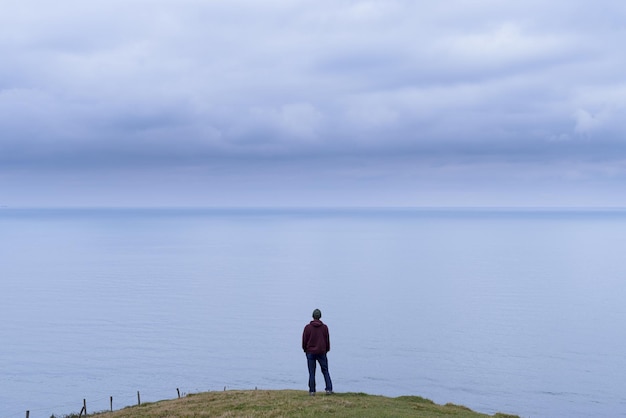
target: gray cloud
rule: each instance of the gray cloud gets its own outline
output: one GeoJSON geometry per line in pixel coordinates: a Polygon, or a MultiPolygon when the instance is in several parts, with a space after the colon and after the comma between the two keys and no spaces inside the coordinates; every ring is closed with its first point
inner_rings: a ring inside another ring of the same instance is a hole
{"type": "Polygon", "coordinates": [[[122,172],[140,179],[163,178],[165,172],[182,179],[186,173],[223,183],[245,195],[246,183],[291,193],[325,189],[329,201],[338,198],[330,189],[340,187],[345,195],[352,185],[363,197],[366,183],[402,195],[414,190],[431,190],[421,178],[448,185],[450,195],[468,186],[497,195],[498,179],[503,179],[500,189],[522,182],[532,191],[531,177],[556,188],[559,181],[574,194],[583,179],[609,185],[623,177],[626,89],[622,74],[626,57],[617,40],[623,39],[625,6],[613,1],[528,2],[513,4],[491,1],[474,4],[459,0],[439,4],[401,0],[341,1],[200,2],[196,1],[63,1],[52,4],[29,0],[3,2],[0,26],[0,171],[7,194],[19,178],[28,186],[57,172],[99,170],[90,177],[98,185],[122,172]],[[521,179],[519,171],[542,173],[521,179]],[[393,169],[400,166],[406,177],[393,169]],[[27,169],[32,175],[19,177],[27,169]]]}

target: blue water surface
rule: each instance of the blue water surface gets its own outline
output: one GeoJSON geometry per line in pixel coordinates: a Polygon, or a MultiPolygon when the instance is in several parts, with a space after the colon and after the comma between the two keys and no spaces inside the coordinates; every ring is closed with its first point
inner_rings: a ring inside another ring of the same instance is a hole
{"type": "Polygon", "coordinates": [[[10,209],[0,209],[0,374],[0,417],[47,417],[80,411],[85,398],[89,412],[109,409],[111,395],[115,410],[136,403],[138,390],[144,403],[199,391],[233,389],[307,389],[306,361],[300,347],[301,333],[314,308],[320,308],[331,332],[330,369],[336,392],[364,392],[389,396],[420,395],[441,403],[454,402],[491,415],[498,411],[529,417],[626,416],[626,338],[621,330],[626,320],[626,213],[618,210],[326,209],[10,209]]]}

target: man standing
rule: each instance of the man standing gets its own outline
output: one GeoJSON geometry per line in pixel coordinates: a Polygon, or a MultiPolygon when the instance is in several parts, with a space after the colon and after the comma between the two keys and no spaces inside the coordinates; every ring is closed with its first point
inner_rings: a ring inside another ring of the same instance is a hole
{"type": "Polygon", "coordinates": [[[315,395],[316,389],[315,375],[316,371],[316,363],[319,362],[322,373],[324,377],[326,386],[325,390],[328,395],[333,393],[332,383],[328,368],[327,352],[330,351],[330,345],[329,332],[328,328],[320,319],[322,315],[320,309],[315,309],[312,314],[313,320],[305,326],[302,338],[302,348],[306,354],[309,373],[309,393],[311,396],[315,395]]]}

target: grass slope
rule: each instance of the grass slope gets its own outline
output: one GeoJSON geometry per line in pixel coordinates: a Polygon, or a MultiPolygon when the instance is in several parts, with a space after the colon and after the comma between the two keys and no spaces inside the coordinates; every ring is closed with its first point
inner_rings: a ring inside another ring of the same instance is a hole
{"type": "MultiPolygon", "coordinates": [[[[292,390],[251,390],[240,391],[209,392],[189,395],[179,399],[149,403],[127,408],[118,411],[89,415],[104,418],[133,418],[154,417],[171,418],[210,417],[214,418],[239,417],[318,417],[324,415],[342,417],[416,417],[427,418],[454,417],[477,418],[491,416],[471,411],[466,407],[449,404],[438,405],[429,400],[415,396],[406,396],[393,398],[356,393],[337,393],[329,396],[319,392],[315,397],[308,396],[308,392],[292,390]]],[[[503,418],[516,416],[497,413],[494,417],[503,418]]]]}

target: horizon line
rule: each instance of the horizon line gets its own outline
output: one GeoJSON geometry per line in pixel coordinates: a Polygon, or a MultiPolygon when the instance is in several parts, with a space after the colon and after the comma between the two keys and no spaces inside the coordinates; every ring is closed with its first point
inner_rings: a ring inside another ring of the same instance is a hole
{"type": "Polygon", "coordinates": [[[469,205],[375,205],[356,205],[352,206],[342,205],[277,205],[273,206],[267,205],[147,205],[69,205],[65,206],[57,205],[43,205],[11,206],[4,204],[0,204],[0,210],[123,210],[244,210],[294,210],[298,211],[349,210],[383,210],[448,211],[458,210],[467,211],[586,211],[626,211],[626,206],[612,206],[550,205],[546,206],[536,205],[487,205],[483,206],[469,205]]]}

